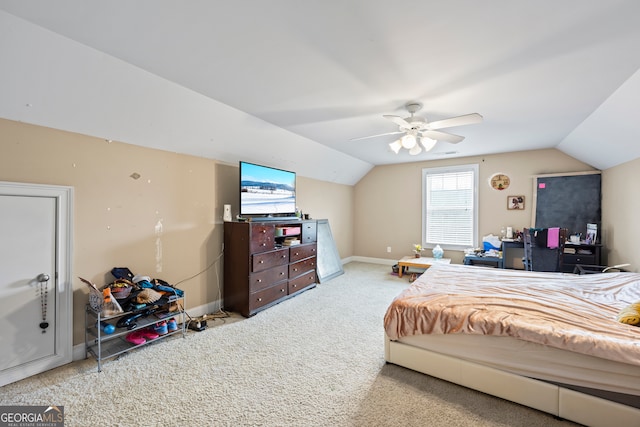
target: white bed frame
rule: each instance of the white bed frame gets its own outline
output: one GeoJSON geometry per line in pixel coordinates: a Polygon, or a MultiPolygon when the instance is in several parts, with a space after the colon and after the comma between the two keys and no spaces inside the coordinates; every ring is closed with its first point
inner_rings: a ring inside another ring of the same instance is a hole
{"type": "Polygon", "coordinates": [[[390,340],[385,334],[385,360],[391,363],[520,404],[549,413],[561,418],[594,427],[609,427],[615,419],[615,425],[640,426],[640,409],[613,402],[542,381],[521,376],[417,347],[390,340]]]}

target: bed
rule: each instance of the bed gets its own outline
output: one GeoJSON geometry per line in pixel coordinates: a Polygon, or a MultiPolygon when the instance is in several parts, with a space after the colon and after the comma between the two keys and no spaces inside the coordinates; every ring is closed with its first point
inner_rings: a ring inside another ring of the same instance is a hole
{"type": "Polygon", "coordinates": [[[621,323],[617,319],[618,313],[627,306],[640,300],[640,273],[613,273],[582,275],[522,271],[458,265],[434,265],[392,301],[384,317],[386,361],[550,413],[556,416],[590,426],[609,426],[614,418],[617,425],[640,426],[640,327],[621,323]]]}

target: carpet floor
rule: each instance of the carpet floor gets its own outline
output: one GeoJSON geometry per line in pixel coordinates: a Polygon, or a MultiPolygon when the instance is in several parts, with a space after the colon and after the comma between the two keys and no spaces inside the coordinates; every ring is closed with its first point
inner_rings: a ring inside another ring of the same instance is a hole
{"type": "Polygon", "coordinates": [[[247,319],[237,316],[211,321],[205,331],[188,333],[186,337],[174,336],[106,361],[100,374],[94,358],[78,361],[0,388],[0,405],[64,405],[66,426],[453,426],[514,426],[567,427],[576,425],[547,414],[384,362],[383,315],[389,303],[409,282],[392,275],[390,267],[354,262],[346,265],[344,274],[247,319]]]}

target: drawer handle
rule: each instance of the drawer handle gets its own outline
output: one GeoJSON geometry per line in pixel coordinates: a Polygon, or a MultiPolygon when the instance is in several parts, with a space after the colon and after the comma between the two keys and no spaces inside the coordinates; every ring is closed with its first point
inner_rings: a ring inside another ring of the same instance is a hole
{"type": "Polygon", "coordinates": [[[280,272],[280,274],[281,276],[285,274],[284,272],[280,272]]]}
{"type": "Polygon", "coordinates": [[[296,252],[294,255],[296,256],[300,254],[296,252]]]}
{"type": "Polygon", "coordinates": [[[312,252],[315,252],[317,250],[314,248],[313,247],[312,252]]]}
{"type": "Polygon", "coordinates": [[[262,247],[266,246],[266,243],[262,243],[261,246],[264,246],[262,247]]]}
{"type": "Polygon", "coordinates": [[[283,288],[279,290],[282,292],[285,292],[285,289],[283,288]]]}
{"type": "Polygon", "coordinates": [[[293,269],[294,273],[295,272],[299,270],[296,268],[293,269]]]}
{"type": "Polygon", "coordinates": [[[285,257],[286,259],[286,255],[282,255],[283,260],[285,257]]]}
{"type": "Polygon", "coordinates": [[[260,283],[263,281],[260,279],[258,279],[257,282],[260,283]]]}
{"type": "Polygon", "coordinates": [[[264,229],[260,231],[264,234],[266,233],[266,230],[264,229]]]}
{"type": "Polygon", "coordinates": [[[265,262],[262,260],[260,260],[259,263],[262,264],[265,262]]]}
{"type": "Polygon", "coordinates": [[[296,288],[298,286],[295,284],[294,283],[293,288],[296,288]]]}
{"type": "Polygon", "coordinates": [[[262,298],[258,298],[257,301],[260,302],[262,301],[262,298]]]}

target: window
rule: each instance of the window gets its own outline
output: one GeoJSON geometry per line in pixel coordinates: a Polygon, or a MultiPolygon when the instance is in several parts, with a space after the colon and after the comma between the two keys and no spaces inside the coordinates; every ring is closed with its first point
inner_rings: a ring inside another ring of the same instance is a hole
{"type": "Polygon", "coordinates": [[[478,220],[477,196],[478,180],[478,164],[435,168],[429,168],[423,169],[423,246],[432,247],[438,244],[445,249],[460,249],[477,246],[476,232],[478,220]]]}

